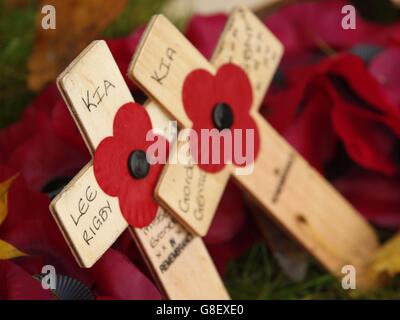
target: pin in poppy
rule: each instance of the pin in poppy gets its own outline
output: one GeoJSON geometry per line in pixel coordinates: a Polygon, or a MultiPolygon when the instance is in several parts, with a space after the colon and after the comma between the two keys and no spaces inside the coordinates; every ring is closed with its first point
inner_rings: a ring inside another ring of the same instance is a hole
{"type": "Polygon", "coordinates": [[[236,158],[236,151],[243,156],[243,151],[252,153],[253,162],[259,150],[259,133],[255,122],[250,115],[250,110],[253,100],[251,83],[245,71],[235,64],[229,63],[221,66],[215,76],[203,69],[196,69],[187,76],[184,82],[182,95],[184,108],[193,125],[193,131],[199,139],[190,138],[191,154],[197,161],[200,168],[208,172],[217,172],[223,169],[226,163],[231,162],[237,166],[245,165],[236,158]],[[230,130],[231,139],[221,138],[220,143],[215,145],[213,138],[211,143],[202,137],[202,129],[215,130],[210,131],[210,135],[220,132],[222,137],[225,130],[230,130]],[[245,138],[252,132],[251,140],[245,138]],[[219,156],[214,155],[219,151],[219,156]],[[214,159],[220,159],[217,163],[214,159]]]}
{"type": "MultiPolygon", "coordinates": [[[[152,222],[156,215],[158,206],[153,197],[153,193],[157,180],[162,168],[163,161],[159,161],[158,163],[150,164],[146,155],[148,149],[153,142],[146,140],[146,134],[152,130],[151,121],[145,109],[137,103],[127,103],[120,108],[115,116],[113,124],[113,135],[102,140],[96,150],[94,157],[94,173],[97,181],[104,192],[111,196],[118,197],[121,211],[128,223],[133,226],[139,228],[147,226],[152,222]]],[[[164,137],[157,135],[158,143],[165,143],[167,151],[167,141],[164,137]]]]}

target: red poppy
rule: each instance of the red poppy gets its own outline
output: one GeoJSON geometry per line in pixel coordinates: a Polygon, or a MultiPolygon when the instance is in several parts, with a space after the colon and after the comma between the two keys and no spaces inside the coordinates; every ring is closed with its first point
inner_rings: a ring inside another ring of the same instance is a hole
{"type": "MultiPolygon", "coordinates": [[[[99,145],[95,153],[94,160],[94,170],[95,176],[100,186],[108,195],[118,197],[121,210],[125,218],[129,224],[135,227],[142,227],[146,226],[152,222],[156,215],[158,206],[153,197],[153,193],[157,180],[162,168],[162,164],[158,163],[150,165],[147,161],[146,157],[146,153],[153,141],[146,141],[146,134],[152,130],[151,120],[143,107],[135,103],[127,103],[119,109],[114,119],[113,128],[113,135],[104,139],[99,145]]],[[[167,140],[161,136],[157,136],[158,141],[167,146],[167,140]]]]}
{"type": "Polygon", "coordinates": [[[399,74],[400,66],[400,48],[396,47],[390,47],[385,50],[383,50],[377,54],[371,62],[369,66],[369,70],[375,77],[381,85],[383,89],[392,102],[396,104],[396,105],[400,105],[400,72],[399,74]]]}
{"type": "Polygon", "coordinates": [[[91,268],[90,272],[95,282],[95,290],[103,296],[110,297],[114,299],[140,299],[157,300],[161,298],[160,293],[157,288],[149,278],[139,270],[137,266],[129,261],[127,257],[118,251],[110,248],[95,265],[91,268]]]}
{"type": "Polygon", "coordinates": [[[292,71],[288,76],[290,87],[267,99],[268,111],[268,119],[281,134],[285,135],[314,166],[321,170],[324,164],[336,149],[337,137],[343,143],[349,156],[360,166],[389,175],[395,174],[398,170],[396,154],[400,132],[400,114],[395,105],[387,98],[382,88],[373,76],[369,73],[361,59],[351,55],[344,54],[325,59],[317,65],[292,71]],[[305,134],[309,135],[308,139],[303,139],[305,134]],[[314,143],[320,140],[325,142],[318,144],[314,143]]]}
{"type": "Polygon", "coordinates": [[[40,282],[36,280],[24,270],[12,261],[6,260],[0,260],[0,300],[52,300],[55,298],[49,290],[44,290],[40,282]]]}
{"type": "Polygon", "coordinates": [[[218,149],[218,144],[206,142],[201,136],[202,129],[218,129],[219,131],[230,130],[230,132],[235,133],[235,129],[241,129],[241,145],[242,150],[241,155],[246,149],[246,129],[254,129],[254,141],[253,148],[248,150],[254,155],[253,161],[257,155],[259,148],[259,135],[257,127],[249,112],[252,104],[252,87],[246,73],[239,66],[229,63],[220,67],[215,76],[203,69],[197,69],[190,73],[186,78],[183,87],[183,102],[185,110],[187,114],[193,123],[193,133],[197,133],[197,140],[191,135],[191,153],[198,162],[199,167],[208,172],[217,172],[223,169],[226,163],[230,161],[238,166],[245,165],[236,161],[236,157],[232,156],[235,152],[236,143],[234,143],[234,134],[232,137],[229,150],[225,150],[225,140],[221,139],[220,144],[218,149]],[[213,163],[212,159],[217,151],[221,156],[218,163],[213,163]],[[192,142],[196,141],[196,145],[192,142]],[[206,159],[209,161],[202,161],[206,159]]]}
{"type": "Polygon", "coordinates": [[[227,15],[223,14],[210,15],[212,16],[204,15],[196,15],[192,17],[187,26],[186,31],[186,38],[202,53],[205,58],[210,59],[217,44],[227,21],[227,15]]]}
{"type": "Polygon", "coordinates": [[[356,29],[345,29],[340,26],[345,15],[342,12],[342,8],[347,5],[352,4],[347,0],[324,0],[326,1],[306,2],[297,2],[284,6],[273,14],[266,16],[264,21],[267,26],[285,45],[285,55],[297,54],[325,46],[338,50],[342,50],[350,48],[357,44],[372,44],[379,45],[398,44],[400,39],[400,25],[398,22],[391,24],[378,24],[366,20],[359,14],[360,10],[356,11],[356,29]]]}
{"type": "Polygon", "coordinates": [[[357,167],[351,169],[347,175],[344,175],[333,181],[334,186],[368,219],[379,225],[387,228],[400,229],[400,216],[399,212],[400,204],[399,190],[400,184],[400,176],[395,176],[389,177],[357,167]]]}
{"type": "Polygon", "coordinates": [[[396,197],[384,190],[398,182],[397,176],[399,171],[398,156],[398,149],[400,133],[400,113],[398,108],[386,94],[379,82],[372,76],[361,59],[352,55],[341,54],[321,60],[318,64],[293,70],[287,73],[288,85],[266,99],[265,113],[269,122],[315,167],[323,173],[327,173],[334,184],[338,181],[339,190],[370,220],[385,227],[397,227],[399,223],[399,211],[389,204],[396,202],[396,197]],[[361,180],[355,176],[353,168],[360,168],[366,171],[361,180]],[[364,188],[346,188],[355,183],[361,181],[366,184],[364,188]],[[375,181],[380,174],[383,187],[377,189],[375,181]],[[378,195],[372,197],[368,196],[365,190],[370,188],[378,195]],[[368,205],[360,205],[359,201],[368,197],[368,205]],[[381,198],[385,200],[390,209],[383,206],[381,198]]]}

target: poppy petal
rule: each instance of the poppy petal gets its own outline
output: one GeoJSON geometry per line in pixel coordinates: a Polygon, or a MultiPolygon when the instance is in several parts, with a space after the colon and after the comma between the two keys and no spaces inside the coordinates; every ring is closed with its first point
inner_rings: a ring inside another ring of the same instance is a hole
{"type": "Polygon", "coordinates": [[[209,60],[218,42],[228,17],[224,14],[216,14],[218,15],[204,16],[193,16],[188,25],[186,29],[186,36],[197,49],[209,60]]]}
{"type": "Polygon", "coordinates": [[[229,63],[220,67],[214,80],[215,86],[215,96],[217,100],[215,103],[224,102],[231,106],[235,117],[239,118],[242,116],[247,117],[252,104],[253,96],[251,83],[245,71],[237,65],[229,63]]]}
{"type": "Polygon", "coordinates": [[[150,118],[147,112],[144,107],[136,103],[127,103],[120,107],[114,119],[113,124],[113,134],[118,140],[121,145],[126,145],[133,150],[136,149],[143,149],[146,138],[147,133],[152,130],[152,126],[150,118]]]}
{"type": "Polygon", "coordinates": [[[392,100],[394,104],[399,105],[400,103],[400,48],[389,48],[384,50],[375,56],[370,65],[369,70],[375,77],[385,91],[388,97],[392,100]]]}
{"type": "Polygon", "coordinates": [[[134,300],[140,299],[157,300],[161,298],[160,293],[153,283],[138,270],[135,265],[130,262],[126,257],[116,250],[109,249],[95,265],[89,270],[96,283],[96,289],[100,296],[108,296],[115,299],[134,300]]]}
{"type": "Polygon", "coordinates": [[[214,106],[217,102],[215,96],[215,80],[213,75],[207,71],[202,69],[198,69],[193,71],[186,77],[183,85],[182,94],[183,103],[186,113],[192,122],[195,122],[194,126],[198,126],[201,128],[208,128],[212,127],[212,118],[211,113],[214,106]]]}
{"type": "Polygon", "coordinates": [[[211,245],[225,243],[231,240],[240,232],[244,225],[246,219],[245,206],[241,190],[232,182],[229,182],[227,186],[216,211],[215,217],[206,236],[205,236],[204,240],[207,245],[211,245]]]}
{"type": "Polygon", "coordinates": [[[343,177],[333,181],[334,186],[368,219],[374,223],[382,227],[392,229],[396,229],[400,228],[400,198],[397,193],[400,187],[400,179],[397,177],[388,177],[378,173],[360,169],[355,169],[343,177]]]}
{"type": "Polygon", "coordinates": [[[41,283],[13,262],[8,260],[0,260],[0,299],[7,300],[54,300],[54,297],[50,290],[43,290],[41,283]]]}
{"type": "Polygon", "coordinates": [[[117,196],[122,188],[126,188],[126,177],[128,172],[127,168],[128,154],[126,151],[126,146],[122,144],[114,137],[107,137],[101,141],[95,152],[93,164],[94,166],[94,173],[97,181],[104,192],[111,196],[117,196]]]}

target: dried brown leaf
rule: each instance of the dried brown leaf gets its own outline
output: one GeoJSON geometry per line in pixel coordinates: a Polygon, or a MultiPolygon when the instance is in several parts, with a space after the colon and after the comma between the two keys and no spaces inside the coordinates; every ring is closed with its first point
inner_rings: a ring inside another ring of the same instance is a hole
{"type": "Polygon", "coordinates": [[[35,44],[28,61],[28,87],[32,90],[37,91],[41,89],[49,82],[53,81],[57,76],[72,60],[79,52],[98,36],[101,31],[115,19],[127,4],[127,0],[115,0],[111,1],[93,0],[41,0],[38,7],[36,28],[37,30],[35,44]],[[53,5],[56,10],[56,29],[43,29],[41,23],[44,14],[41,13],[41,8],[45,5],[53,5]]]}

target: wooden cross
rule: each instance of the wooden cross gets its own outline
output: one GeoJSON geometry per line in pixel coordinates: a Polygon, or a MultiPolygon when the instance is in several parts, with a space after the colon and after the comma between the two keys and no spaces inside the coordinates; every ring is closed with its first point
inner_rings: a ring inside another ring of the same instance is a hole
{"type": "MultiPolygon", "coordinates": [[[[236,64],[246,71],[252,85],[253,99],[250,114],[255,121],[260,134],[260,150],[254,164],[254,173],[247,175],[235,175],[235,167],[230,163],[222,170],[216,173],[208,173],[195,166],[184,164],[168,164],[164,169],[156,190],[156,197],[159,203],[196,234],[202,236],[206,234],[226,185],[231,176],[247,195],[255,201],[265,213],[280,225],[319,261],[323,266],[336,275],[340,275],[343,265],[352,264],[357,268],[358,279],[362,279],[363,268],[373,255],[377,248],[377,240],[374,231],[368,224],[340,194],[294,150],[265,120],[258,111],[264,96],[278,65],[283,52],[283,46],[266,27],[247,9],[240,7],[232,11],[210,64],[172,24],[162,15],[155,16],[149,24],[129,68],[129,76],[173,118],[176,119],[180,128],[191,128],[193,124],[186,113],[182,95],[183,85],[188,75],[196,69],[203,69],[214,75],[219,67],[229,62],[236,64]]],[[[179,144],[174,153],[178,152],[179,144]]]]}
{"type": "Polygon", "coordinates": [[[189,17],[194,14],[201,15],[209,15],[221,13],[229,13],[235,6],[243,5],[255,12],[259,13],[279,5],[285,4],[294,0],[226,0],[222,1],[206,0],[171,0],[165,4],[163,11],[166,15],[173,18],[173,20],[181,18],[182,19],[189,17]]]}
{"type": "MultiPolygon", "coordinates": [[[[202,240],[188,232],[163,209],[159,207],[157,215],[151,224],[143,228],[129,228],[158,284],[166,296],[171,299],[230,299],[202,240]]],[[[128,102],[134,102],[131,94],[105,42],[101,41],[93,41],[71,64],[58,78],[57,84],[80,130],[92,155],[99,144],[104,138],[112,135],[113,119],[120,106],[128,102]]],[[[51,203],[50,208],[58,224],[76,259],[82,267],[91,267],[116,240],[128,226],[120,210],[118,199],[108,195],[100,188],[94,174],[92,162],[84,167],[80,172],[51,203]]],[[[163,130],[169,119],[151,102],[145,106],[150,117],[153,127],[163,130]]]]}

